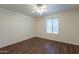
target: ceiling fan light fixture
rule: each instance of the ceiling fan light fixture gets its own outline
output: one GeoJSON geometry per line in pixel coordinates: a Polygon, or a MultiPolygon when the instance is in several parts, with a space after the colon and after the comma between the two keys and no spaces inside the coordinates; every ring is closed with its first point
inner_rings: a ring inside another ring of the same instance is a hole
{"type": "Polygon", "coordinates": [[[48,11],[47,10],[47,6],[42,4],[38,4],[34,5],[33,9],[34,7],[33,13],[38,13],[40,15],[44,14],[42,13],[47,13],[48,11]]]}

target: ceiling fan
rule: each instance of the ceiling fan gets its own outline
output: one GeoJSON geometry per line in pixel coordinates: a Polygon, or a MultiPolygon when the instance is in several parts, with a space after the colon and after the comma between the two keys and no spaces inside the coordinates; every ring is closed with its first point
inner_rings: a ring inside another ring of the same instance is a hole
{"type": "Polygon", "coordinates": [[[47,5],[45,4],[37,4],[33,5],[33,13],[38,13],[36,14],[42,15],[43,13],[47,13],[48,12],[47,7],[47,5]]]}

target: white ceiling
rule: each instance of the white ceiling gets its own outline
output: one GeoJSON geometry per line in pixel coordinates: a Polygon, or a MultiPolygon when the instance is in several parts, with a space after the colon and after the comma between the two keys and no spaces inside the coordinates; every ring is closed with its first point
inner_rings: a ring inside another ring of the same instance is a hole
{"type": "MultiPolygon", "coordinates": [[[[32,4],[0,4],[0,8],[4,8],[10,10],[21,13],[34,17],[38,17],[41,16],[37,14],[33,14],[32,11],[33,9],[32,4]]],[[[42,16],[50,15],[51,14],[58,13],[71,10],[79,8],[79,4],[48,4],[48,13],[41,15],[42,16]]]]}

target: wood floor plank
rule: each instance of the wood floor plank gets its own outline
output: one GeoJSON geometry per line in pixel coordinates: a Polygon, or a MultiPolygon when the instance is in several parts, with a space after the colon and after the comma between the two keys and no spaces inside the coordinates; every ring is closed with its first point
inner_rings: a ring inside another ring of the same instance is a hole
{"type": "Polygon", "coordinates": [[[20,42],[6,47],[0,48],[0,53],[3,54],[79,54],[79,46],[74,45],[61,42],[50,40],[45,39],[36,37],[20,42]]]}

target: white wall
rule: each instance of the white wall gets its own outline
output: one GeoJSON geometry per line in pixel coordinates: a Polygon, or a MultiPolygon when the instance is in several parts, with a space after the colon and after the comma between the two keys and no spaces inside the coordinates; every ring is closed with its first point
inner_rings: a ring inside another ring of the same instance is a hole
{"type": "Polygon", "coordinates": [[[4,9],[1,9],[0,7],[0,47],[3,47],[17,42],[22,41],[29,38],[34,37],[34,33],[35,27],[34,29],[35,23],[34,24],[35,21],[32,17],[18,13],[14,12],[4,9]]]}
{"type": "Polygon", "coordinates": [[[53,40],[64,42],[73,44],[78,45],[79,45],[79,9],[75,10],[70,11],[57,14],[53,14],[48,16],[47,17],[51,18],[49,17],[55,16],[59,17],[59,32],[60,30],[59,34],[50,34],[46,33],[46,17],[41,17],[36,20],[37,22],[37,27],[36,25],[37,29],[37,34],[35,34],[39,37],[40,37],[53,40]]]}

